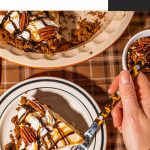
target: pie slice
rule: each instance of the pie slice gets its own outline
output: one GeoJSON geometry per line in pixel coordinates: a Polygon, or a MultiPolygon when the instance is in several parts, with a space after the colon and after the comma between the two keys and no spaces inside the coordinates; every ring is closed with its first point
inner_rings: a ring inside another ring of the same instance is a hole
{"type": "Polygon", "coordinates": [[[13,118],[12,121],[14,123],[15,127],[12,134],[10,135],[11,141],[11,143],[7,144],[4,149],[7,150],[40,150],[52,150],[59,149],[67,147],[71,148],[72,146],[83,143],[84,139],[80,132],[78,131],[58,114],[54,112],[48,107],[45,105],[41,105],[38,101],[34,100],[28,100],[24,97],[22,97],[22,98],[17,109],[18,111],[18,115],[13,118]]]}

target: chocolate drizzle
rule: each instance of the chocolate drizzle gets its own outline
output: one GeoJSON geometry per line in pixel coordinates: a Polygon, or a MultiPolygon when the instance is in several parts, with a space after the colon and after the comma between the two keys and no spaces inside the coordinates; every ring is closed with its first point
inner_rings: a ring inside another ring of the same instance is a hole
{"type": "Polygon", "coordinates": [[[18,125],[22,122],[23,122],[26,117],[30,112],[30,110],[29,110],[25,112],[19,119],[17,123],[18,125]]]}
{"type": "MultiPolygon", "coordinates": [[[[3,19],[1,24],[4,28],[4,24],[8,21],[10,21],[11,22],[13,27],[14,27],[15,31],[13,34],[16,35],[20,33],[20,31],[17,27],[15,23],[11,20],[11,16],[13,12],[14,11],[11,11],[7,13],[3,19]]],[[[17,11],[17,12],[19,15],[21,14],[17,11]]]]}
{"type": "MultiPolygon", "coordinates": [[[[73,131],[69,133],[65,136],[56,141],[54,145],[49,149],[52,150],[53,150],[56,145],[57,147],[58,142],[65,139],[70,135],[74,134],[74,131],[73,131]]],[[[64,146],[68,145],[70,144],[67,144],[64,146]]]]}
{"type": "Polygon", "coordinates": [[[10,18],[10,15],[14,12],[12,11],[11,11],[7,13],[3,19],[1,23],[2,27],[6,21],[10,18]]]}

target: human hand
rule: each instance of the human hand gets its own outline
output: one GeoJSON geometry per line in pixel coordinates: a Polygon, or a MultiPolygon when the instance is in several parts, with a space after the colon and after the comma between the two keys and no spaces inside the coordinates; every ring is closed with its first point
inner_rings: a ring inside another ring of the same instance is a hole
{"type": "Polygon", "coordinates": [[[121,100],[115,107],[112,111],[112,115],[113,119],[114,127],[118,128],[118,130],[122,133],[125,145],[128,150],[150,150],[150,83],[146,77],[143,73],[140,73],[134,83],[130,75],[129,71],[125,70],[127,71],[122,71],[114,80],[108,91],[110,94],[114,94],[118,89],[119,87],[120,97],[121,95],[121,100]]]}

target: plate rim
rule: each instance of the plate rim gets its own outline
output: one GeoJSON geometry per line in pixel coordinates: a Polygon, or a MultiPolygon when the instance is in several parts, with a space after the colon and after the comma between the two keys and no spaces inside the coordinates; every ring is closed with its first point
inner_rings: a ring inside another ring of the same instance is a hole
{"type": "MultiPolygon", "coordinates": [[[[10,52],[6,52],[6,54],[0,54],[0,58],[1,57],[7,60],[16,64],[17,64],[28,67],[35,68],[50,68],[54,69],[66,67],[78,64],[79,63],[81,63],[87,60],[91,59],[107,49],[120,38],[120,37],[125,31],[132,19],[134,15],[134,11],[126,11],[126,12],[128,16],[126,23],[123,24],[123,28],[120,28],[120,30],[117,30],[118,34],[114,40],[109,43],[111,44],[108,44],[105,48],[101,50],[97,50],[97,52],[88,56],[84,56],[83,59],[79,59],[79,60],[76,59],[74,60],[70,58],[74,58],[72,57],[65,57],[66,60],[69,59],[69,62],[65,62],[64,64],[59,63],[59,65],[55,65],[50,63],[47,63],[47,65],[43,64],[41,64],[37,61],[42,60],[43,60],[43,58],[35,60],[33,59],[27,58],[29,57],[22,55],[24,56],[20,56],[24,58],[25,56],[26,62],[22,62],[19,60],[19,56],[17,55],[13,54],[10,52]],[[31,64],[31,61],[34,61],[34,64],[32,64],[33,62],[31,64]],[[71,61],[71,63],[70,64],[70,59],[71,61]],[[13,55],[13,59],[12,57],[13,55]]],[[[56,61],[54,60],[47,60],[49,59],[46,60],[47,62],[52,61],[56,61]]],[[[58,57],[59,62],[60,61],[58,57]]],[[[92,41],[95,39],[91,40],[92,41]]],[[[5,49],[0,49],[3,50],[5,49]]],[[[82,52],[85,53],[87,52],[82,52]]],[[[86,44],[88,44],[87,42],[86,44]]],[[[82,53],[81,51],[80,53],[82,53]]],[[[88,52],[89,54],[89,51],[88,52]]]]}
{"type": "MultiPolygon", "coordinates": [[[[1,100],[4,99],[11,91],[13,92],[16,90],[12,90],[18,87],[18,89],[22,87],[20,86],[23,85],[26,83],[33,84],[28,82],[30,82],[34,81],[34,83],[36,83],[40,80],[45,80],[43,81],[49,80],[50,82],[53,81],[60,81],[61,84],[64,84],[72,88],[74,88],[74,90],[76,90],[82,94],[86,97],[87,97],[89,102],[93,108],[96,114],[101,111],[97,103],[96,102],[88,92],[78,85],[72,82],[65,79],[63,79],[56,77],[47,77],[43,76],[45,77],[36,77],[28,79],[25,80],[16,84],[4,92],[0,97],[0,104],[1,106],[4,101],[1,100]]],[[[101,126],[101,128],[103,131],[102,137],[104,140],[103,139],[103,144],[101,148],[105,150],[107,145],[107,131],[106,124],[103,124],[103,126],[101,126]]],[[[0,113],[4,113],[2,112],[0,112],[0,113]]],[[[1,121],[1,117],[0,119],[1,121]]]]}

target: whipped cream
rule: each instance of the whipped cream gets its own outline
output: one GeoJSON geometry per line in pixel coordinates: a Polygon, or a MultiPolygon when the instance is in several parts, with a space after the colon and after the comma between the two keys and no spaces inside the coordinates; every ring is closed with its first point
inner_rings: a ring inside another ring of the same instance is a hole
{"type": "Polygon", "coordinates": [[[46,128],[42,127],[41,127],[39,131],[40,135],[40,137],[41,137],[45,136],[48,132],[46,128]]]}
{"type": "Polygon", "coordinates": [[[29,40],[31,36],[29,32],[27,31],[23,31],[22,33],[17,36],[19,37],[17,38],[22,39],[22,37],[27,40],[29,40]]]}
{"type": "Polygon", "coordinates": [[[26,109],[21,107],[19,111],[18,112],[18,119],[19,119],[28,111],[26,109]]]}
{"type": "Polygon", "coordinates": [[[42,117],[42,121],[46,124],[50,125],[52,128],[53,124],[54,126],[56,122],[55,121],[54,117],[53,117],[51,113],[50,115],[50,113],[47,109],[44,117],[42,117]]]}
{"type": "Polygon", "coordinates": [[[37,142],[33,142],[29,144],[26,148],[26,150],[38,150],[38,146],[37,142]]]}
{"type": "Polygon", "coordinates": [[[19,150],[21,150],[25,149],[25,145],[26,146],[23,140],[21,142],[20,148],[19,146],[19,150]]]}
{"type": "Polygon", "coordinates": [[[34,130],[37,131],[41,128],[41,124],[35,115],[31,113],[30,113],[26,116],[25,120],[28,124],[29,123],[34,130]]]}

